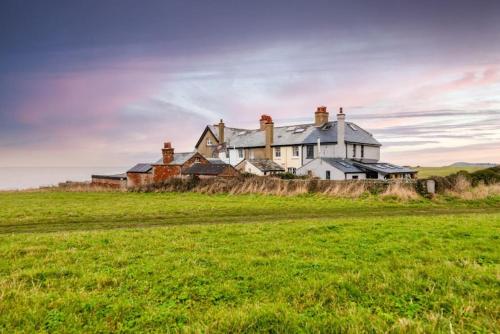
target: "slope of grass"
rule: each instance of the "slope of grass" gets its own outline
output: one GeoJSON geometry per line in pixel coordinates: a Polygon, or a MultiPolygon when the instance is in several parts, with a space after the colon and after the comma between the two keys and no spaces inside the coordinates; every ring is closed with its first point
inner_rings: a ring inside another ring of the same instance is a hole
{"type": "Polygon", "coordinates": [[[287,197],[257,196],[212,196],[188,194],[64,193],[0,193],[0,228],[4,229],[0,237],[0,332],[164,332],[168,331],[237,332],[364,332],[368,331],[421,332],[495,332],[499,325],[500,198],[491,198],[487,201],[459,201],[455,200],[398,202],[368,198],[358,201],[312,196],[287,197]],[[151,228],[129,227],[135,224],[151,228]],[[16,229],[37,233],[19,233],[16,229]],[[73,231],[76,227],[89,231],[73,231]]]}
{"type": "Polygon", "coordinates": [[[480,170],[484,169],[484,167],[478,167],[472,166],[462,167],[444,166],[442,167],[421,167],[415,168],[418,172],[417,176],[420,178],[425,178],[433,176],[447,176],[456,173],[460,171],[466,171],[470,173],[480,170]]]}

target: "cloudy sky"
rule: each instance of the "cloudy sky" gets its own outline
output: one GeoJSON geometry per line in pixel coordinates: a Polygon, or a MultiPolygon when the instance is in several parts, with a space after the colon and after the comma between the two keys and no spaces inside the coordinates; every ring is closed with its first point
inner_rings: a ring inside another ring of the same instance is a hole
{"type": "Polygon", "coordinates": [[[351,120],[373,133],[383,144],[382,159],[400,164],[441,165],[457,161],[500,162],[500,0],[404,1],[312,1],[220,1],[115,0],[55,1],[2,0],[0,4],[0,166],[125,166],[158,158],[163,140],[172,141],[177,150],[191,150],[204,126],[223,118],[228,126],[256,128],[262,112],[272,115],[277,125],[312,121],[316,105],[326,105],[333,115],[341,105],[351,120]]]}

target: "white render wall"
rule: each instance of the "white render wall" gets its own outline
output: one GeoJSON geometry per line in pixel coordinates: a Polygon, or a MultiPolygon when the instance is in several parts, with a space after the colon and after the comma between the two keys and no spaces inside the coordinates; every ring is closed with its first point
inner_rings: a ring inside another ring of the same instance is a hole
{"type": "Polygon", "coordinates": [[[239,155],[238,149],[228,149],[229,155],[226,155],[225,151],[219,154],[219,159],[220,159],[226,163],[233,165],[231,166],[235,166],[239,163],[244,160],[244,155],[243,153],[243,158],[240,158],[239,155]]]}
{"type": "MultiPolygon", "coordinates": [[[[336,145],[334,144],[320,144],[321,156],[322,157],[335,157],[335,149],[336,145]]],[[[304,165],[313,160],[319,157],[319,153],[317,147],[317,145],[313,145],[314,147],[314,159],[307,159],[307,145],[304,145],[302,148],[303,165],[304,165]]]]}
{"type": "MultiPolygon", "coordinates": [[[[364,145],[364,155],[363,159],[367,159],[380,160],[380,147],[364,145]]],[[[347,147],[347,159],[361,159],[361,144],[356,144],[356,156],[353,155],[354,145],[352,144],[348,144],[347,147]]]]}

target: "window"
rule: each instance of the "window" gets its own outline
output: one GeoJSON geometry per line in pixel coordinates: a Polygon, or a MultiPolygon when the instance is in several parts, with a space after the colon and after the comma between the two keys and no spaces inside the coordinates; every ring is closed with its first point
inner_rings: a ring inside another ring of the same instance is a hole
{"type": "Polygon", "coordinates": [[[363,159],[364,155],[364,145],[361,145],[361,156],[363,159]]]}
{"type": "Polygon", "coordinates": [[[306,154],[306,158],[309,159],[313,159],[314,157],[314,147],[313,145],[309,145],[308,147],[307,145],[306,154]]]}
{"type": "Polygon", "coordinates": [[[238,149],[238,156],[239,158],[243,158],[243,149],[238,149]]]}
{"type": "Polygon", "coordinates": [[[353,146],[353,157],[356,157],[356,150],[357,146],[355,143],[353,146]]]}
{"type": "Polygon", "coordinates": [[[276,147],[275,150],[275,156],[276,158],[280,158],[281,156],[281,149],[280,147],[276,147]]]}
{"type": "Polygon", "coordinates": [[[254,159],[255,158],[254,153],[254,151],[252,150],[250,150],[250,159],[254,159]]]}
{"type": "Polygon", "coordinates": [[[352,179],[358,179],[358,175],[354,175],[353,174],[352,179]]]}
{"type": "Polygon", "coordinates": [[[207,138],[207,142],[206,140],[207,146],[213,145],[212,144],[212,142],[210,138],[207,138]]]}
{"type": "Polygon", "coordinates": [[[330,172],[328,169],[326,172],[326,180],[330,180],[331,179],[330,172]]]}
{"type": "Polygon", "coordinates": [[[293,157],[299,157],[299,146],[294,146],[292,147],[293,153],[293,157]]]}
{"type": "Polygon", "coordinates": [[[288,173],[296,174],[296,168],[292,167],[289,167],[288,169],[288,173]]]}

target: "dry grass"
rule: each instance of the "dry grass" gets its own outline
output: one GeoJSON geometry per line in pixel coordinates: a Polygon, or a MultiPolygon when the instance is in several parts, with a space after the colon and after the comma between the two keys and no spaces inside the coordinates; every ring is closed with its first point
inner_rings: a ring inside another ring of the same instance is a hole
{"type": "Polygon", "coordinates": [[[481,183],[475,187],[473,187],[468,179],[461,175],[459,175],[455,180],[453,184],[451,189],[445,191],[445,194],[450,196],[457,197],[462,199],[471,200],[482,199],[496,195],[500,195],[500,184],[498,183],[487,185],[481,183]]]}
{"type": "Polygon", "coordinates": [[[46,187],[42,187],[38,189],[34,189],[31,191],[55,191],[76,192],[107,192],[126,191],[126,189],[121,189],[115,188],[108,186],[86,182],[64,182],[66,183],[61,183],[57,186],[46,187]]]}
{"type": "Polygon", "coordinates": [[[410,184],[401,182],[397,182],[393,183],[390,183],[386,190],[382,193],[382,197],[395,197],[402,200],[411,200],[418,199],[420,196],[416,191],[414,186],[410,184]]]}

